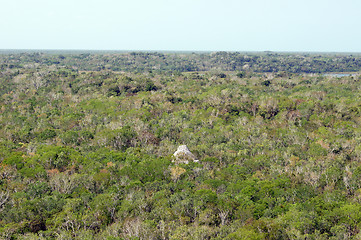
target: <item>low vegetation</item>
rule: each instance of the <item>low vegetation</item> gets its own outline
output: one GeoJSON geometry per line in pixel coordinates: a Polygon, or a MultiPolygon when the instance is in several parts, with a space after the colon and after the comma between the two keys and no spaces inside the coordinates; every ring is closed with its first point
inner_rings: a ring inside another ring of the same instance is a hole
{"type": "Polygon", "coordinates": [[[32,53],[0,54],[0,239],[295,239],[348,239],[361,237],[361,127],[360,74],[361,60],[360,56],[263,53],[259,54],[220,53],[175,54],[145,53],[69,54],[32,53]],[[186,164],[172,162],[172,154],[184,143],[199,161],[186,164]],[[331,72],[348,72],[343,75],[320,74],[331,72]]]}

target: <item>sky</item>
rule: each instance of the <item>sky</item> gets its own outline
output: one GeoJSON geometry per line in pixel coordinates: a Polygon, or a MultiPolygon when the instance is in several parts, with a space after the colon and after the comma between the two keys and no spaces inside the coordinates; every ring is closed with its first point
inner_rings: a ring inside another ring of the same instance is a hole
{"type": "Polygon", "coordinates": [[[361,52],[361,0],[355,0],[171,0],[0,0],[0,49],[67,49],[90,50],[197,51],[262,51],[341,52],[361,52]]]}

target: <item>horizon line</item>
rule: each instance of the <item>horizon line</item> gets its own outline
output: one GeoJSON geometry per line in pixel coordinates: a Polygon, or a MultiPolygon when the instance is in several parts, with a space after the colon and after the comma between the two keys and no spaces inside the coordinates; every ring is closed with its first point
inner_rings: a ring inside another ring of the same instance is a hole
{"type": "Polygon", "coordinates": [[[288,51],[266,50],[136,50],[128,49],[130,50],[110,49],[54,49],[36,49],[16,48],[12,49],[10,48],[8,49],[0,49],[0,52],[43,52],[41,51],[48,52],[54,52],[58,51],[63,52],[117,52],[127,53],[136,52],[142,53],[140,52],[148,53],[146,52],[157,53],[163,53],[161,52],[168,53],[212,53],[216,52],[243,53],[286,53],[295,54],[299,53],[312,54],[361,54],[361,52],[337,51],[296,51],[298,50],[292,51],[288,51]]]}

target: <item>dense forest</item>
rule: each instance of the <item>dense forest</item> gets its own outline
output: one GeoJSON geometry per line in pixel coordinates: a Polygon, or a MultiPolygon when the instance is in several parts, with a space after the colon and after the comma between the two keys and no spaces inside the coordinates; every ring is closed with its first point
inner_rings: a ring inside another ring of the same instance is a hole
{"type": "Polygon", "coordinates": [[[314,73],[337,72],[352,72],[359,71],[361,67],[361,54],[335,54],[275,53],[271,52],[255,53],[223,52],[206,53],[174,53],[140,52],[119,53],[113,52],[93,52],[79,51],[74,53],[70,52],[63,52],[67,54],[62,54],[58,51],[51,51],[43,53],[39,52],[27,52],[23,53],[15,51],[9,51],[8,54],[2,54],[0,61],[0,69],[4,70],[8,68],[30,68],[56,66],[61,66],[77,70],[92,71],[110,70],[115,71],[123,71],[136,73],[151,72],[159,73],[170,72],[212,71],[210,70],[229,71],[275,72],[285,71],[291,73],[314,73]]]}
{"type": "Polygon", "coordinates": [[[263,53],[253,54],[225,52],[209,53],[38,53],[0,53],[0,239],[102,239],[106,240],[139,239],[361,239],[361,55],[263,53]],[[180,145],[186,145],[199,161],[187,164],[174,161],[173,154],[180,145]]]}

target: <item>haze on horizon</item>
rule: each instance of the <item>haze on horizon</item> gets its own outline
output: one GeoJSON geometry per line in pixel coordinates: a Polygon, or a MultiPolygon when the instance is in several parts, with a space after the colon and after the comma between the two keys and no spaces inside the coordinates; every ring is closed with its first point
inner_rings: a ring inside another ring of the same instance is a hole
{"type": "Polygon", "coordinates": [[[302,1],[280,0],[269,1],[265,0],[246,1],[242,0],[185,0],[181,1],[169,0],[155,0],[151,1],[139,0],[128,1],[120,0],[79,0],[75,1],[67,0],[35,0],[31,1],[23,0],[13,0],[0,3],[1,10],[0,23],[1,34],[0,43],[0,49],[75,49],[98,50],[151,50],[174,51],[261,51],[322,52],[361,52],[361,34],[358,30],[361,24],[361,1],[355,0],[338,1],[334,0],[306,0],[302,1]]]}

